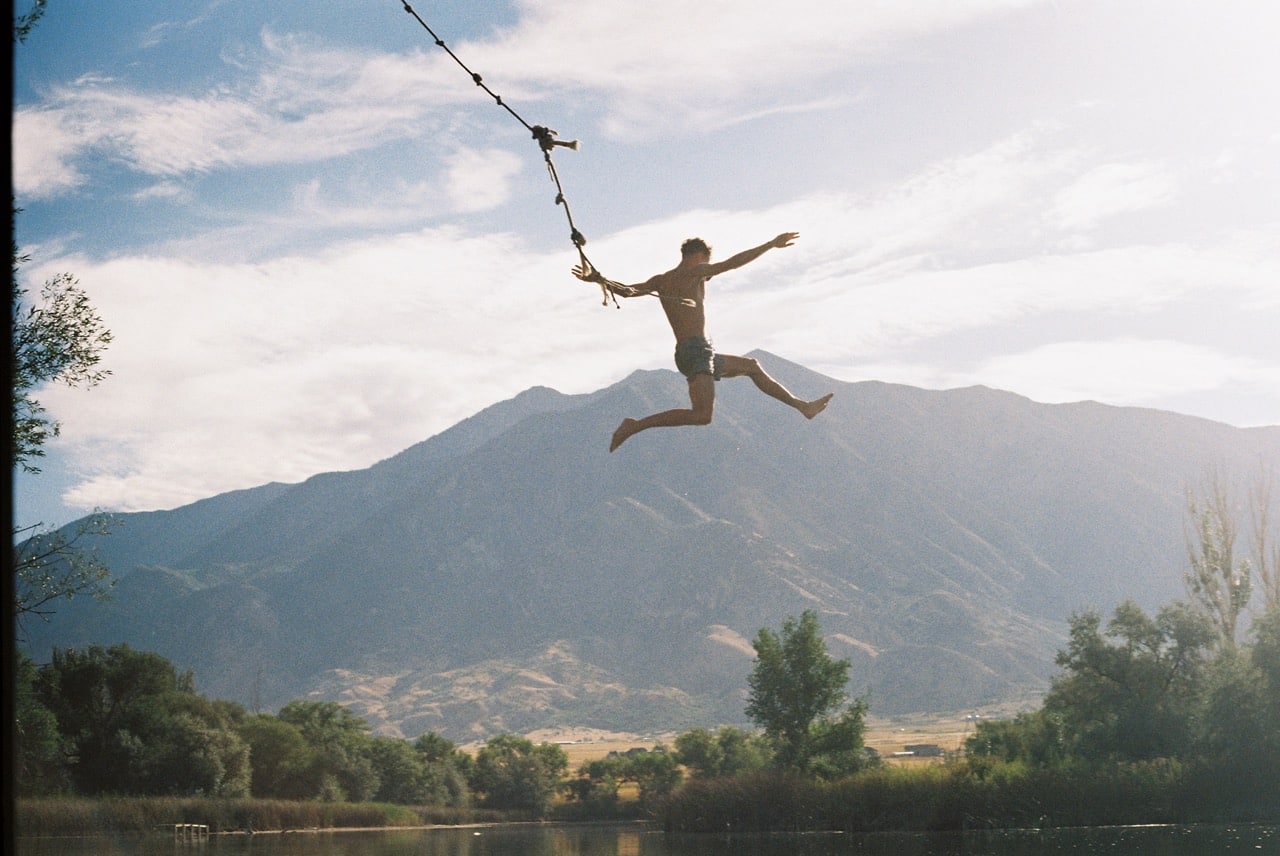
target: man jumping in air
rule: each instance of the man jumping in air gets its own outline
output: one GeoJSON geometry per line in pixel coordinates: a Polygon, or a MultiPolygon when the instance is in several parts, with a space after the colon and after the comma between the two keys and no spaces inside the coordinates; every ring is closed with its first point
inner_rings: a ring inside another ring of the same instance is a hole
{"type": "Polygon", "coordinates": [[[659,297],[676,340],[675,360],[677,369],[688,378],[690,408],[667,410],[638,419],[625,418],[613,434],[610,447],[611,453],[635,433],[651,428],[709,424],[712,420],[715,394],[714,383],[724,377],[748,376],[762,392],[794,408],[810,420],[825,409],[833,393],[809,402],[799,399],[766,373],[755,359],[715,352],[705,334],[705,286],[708,279],[721,273],[741,267],[755,260],[771,249],[790,247],[799,234],[787,231],[767,242],[717,263],[711,263],[711,248],[700,238],[689,239],[681,247],[681,261],[676,267],[637,285],[625,285],[605,278],[585,263],[571,271],[578,279],[603,285],[621,297],[652,295],[659,297]]]}

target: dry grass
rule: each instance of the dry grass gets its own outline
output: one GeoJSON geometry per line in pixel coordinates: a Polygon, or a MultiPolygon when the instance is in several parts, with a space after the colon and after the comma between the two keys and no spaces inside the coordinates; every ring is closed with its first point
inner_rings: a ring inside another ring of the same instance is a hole
{"type": "MultiPolygon", "coordinates": [[[[869,717],[865,737],[866,745],[877,750],[887,762],[909,765],[937,763],[938,758],[893,757],[894,753],[904,751],[905,745],[934,744],[949,752],[959,751],[966,739],[974,733],[975,719],[965,715],[937,715],[922,714],[895,718],[869,717]]],[[[661,743],[671,749],[678,734],[640,735],[600,730],[600,729],[543,729],[523,735],[535,743],[559,744],[569,758],[569,769],[574,772],[583,764],[606,756],[613,752],[623,753],[632,748],[652,749],[661,743]]],[[[1036,707],[1034,702],[1010,704],[980,711],[983,718],[1008,718],[1020,711],[1036,707]]],[[[460,747],[474,754],[483,744],[478,743],[460,747]]]]}
{"type": "MultiPolygon", "coordinates": [[[[974,722],[963,717],[955,718],[922,716],[890,720],[871,719],[868,724],[865,740],[867,746],[874,748],[888,761],[905,764],[936,763],[936,758],[893,758],[893,753],[903,751],[908,744],[934,744],[949,752],[958,750],[974,730],[974,722]]],[[[600,731],[566,730],[533,732],[525,736],[537,743],[546,742],[559,744],[568,757],[570,770],[575,770],[584,763],[605,757],[612,752],[623,753],[632,748],[652,749],[660,743],[672,748],[677,734],[651,735],[643,736],[600,731]]]]}
{"type": "Polygon", "coordinates": [[[956,752],[974,731],[973,721],[939,719],[930,721],[909,721],[905,722],[879,721],[869,723],[864,740],[866,745],[877,750],[886,762],[908,765],[936,763],[942,759],[934,757],[894,757],[894,753],[905,751],[906,745],[933,744],[948,752],[956,752]]]}
{"type": "Polygon", "coordinates": [[[671,748],[675,739],[673,734],[667,740],[621,737],[579,743],[562,744],[561,748],[565,751],[569,758],[571,770],[575,770],[584,763],[608,756],[612,752],[624,753],[632,748],[642,748],[650,751],[661,742],[671,748]]]}

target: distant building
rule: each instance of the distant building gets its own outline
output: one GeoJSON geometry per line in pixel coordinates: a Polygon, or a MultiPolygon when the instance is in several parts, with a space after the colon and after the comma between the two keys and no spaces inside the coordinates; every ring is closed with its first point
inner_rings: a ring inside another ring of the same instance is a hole
{"type": "Polygon", "coordinates": [[[907,753],[920,757],[941,757],[945,755],[945,751],[939,746],[935,744],[911,744],[904,747],[907,753]]]}

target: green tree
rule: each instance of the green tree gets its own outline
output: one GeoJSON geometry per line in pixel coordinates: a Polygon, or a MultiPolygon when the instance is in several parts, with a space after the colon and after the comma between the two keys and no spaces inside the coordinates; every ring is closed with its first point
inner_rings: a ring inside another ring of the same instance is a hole
{"type": "Polygon", "coordinates": [[[1053,679],[1043,710],[1061,722],[1065,755],[1095,762],[1180,757],[1192,746],[1194,717],[1209,651],[1216,634],[1202,614],[1183,603],[1161,608],[1153,620],[1129,600],[1118,606],[1104,633],[1098,613],[1088,612],[1071,616],[1068,648],[1058,653],[1057,664],[1065,670],[1053,679]]]}
{"type": "Polygon", "coordinates": [[[695,779],[715,778],[722,775],[723,753],[715,735],[706,728],[697,728],[676,736],[674,744],[678,761],[687,768],[695,779]]]}
{"type": "Polygon", "coordinates": [[[572,797],[589,808],[595,816],[608,815],[617,805],[620,786],[627,780],[631,770],[630,760],[624,756],[612,753],[607,757],[594,759],[585,763],[579,768],[577,777],[569,781],[566,786],[572,797]]]}
{"type": "Polygon", "coordinates": [[[84,651],[54,649],[51,663],[41,669],[38,686],[43,701],[55,715],[66,743],[71,777],[80,794],[138,793],[143,776],[140,761],[145,738],[152,735],[156,727],[155,700],[164,695],[190,689],[190,676],[179,676],[171,663],[156,654],[134,651],[125,645],[107,649],[95,646],[84,651]]]}
{"type": "Polygon", "coordinates": [[[35,686],[38,698],[55,716],[67,756],[68,772],[76,792],[87,795],[116,794],[202,794],[235,796],[249,793],[249,748],[235,732],[234,707],[222,702],[211,702],[196,694],[191,673],[179,674],[170,662],[156,653],[135,651],[123,645],[110,648],[92,647],[84,651],[54,650],[51,664],[39,668],[35,686]]]}
{"type": "Polygon", "coordinates": [[[320,768],[316,752],[308,743],[299,727],[269,714],[257,714],[247,718],[238,726],[238,732],[245,743],[249,746],[252,765],[251,776],[251,795],[258,798],[296,799],[309,799],[317,797],[320,791],[318,772],[320,768]]]}
{"type": "Polygon", "coordinates": [[[559,746],[544,743],[536,746],[529,740],[507,734],[494,737],[477,753],[472,784],[473,790],[483,795],[484,804],[491,807],[526,810],[540,817],[546,815],[553,797],[562,785],[568,766],[568,757],[559,746]]]}
{"type": "Polygon", "coordinates": [[[367,751],[380,785],[372,798],[377,801],[408,805],[423,805],[429,801],[427,772],[425,760],[407,740],[386,736],[373,736],[368,740],[367,751]]]}
{"type": "Polygon", "coordinates": [[[720,752],[720,775],[730,776],[759,771],[765,769],[770,761],[768,747],[764,740],[758,736],[732,726],[724,726],[717,731],[716,739],[720,752]]]}
{"type": "Polygon", "coordinates": [[[733,726],[724,726],[714,733],[706,729],[697,728],[681,734],[675,739],[675,758],[689,770],[694,778],[702,779],[736,775],[766,768],[769,761],[769,749],[756,736],[733,726]]]}
{"type": "Polygon", "coordinates": [[[580,767],[576,778],[567,783],[568,790],[578,801],[591,808],[596,816],[607,814],[617,805],[620,786],[627,781],[636,783],[641,807],[649,811],[655,810],[661,800],[678,787],[683,778],[680,762],[676,755],[660,744],[652,750],[632,750],[624,754],[610,753],[608,757],[591,760],[580,767]]]}
{"type": "Polygon", "coordinates": [[[767,628],[761,628],[753,644],[758,659],[748,680],[750,690],[746,714],[763,729],[776,748],[776,761],[785,768],[809,772],[816,752],[861,752],[861,727],[853,725],[861,720],[864,706],[860,701],[844,716],[834,716],[848,699],[844,689],[848,679],[849,661],[831,659],[822,638],[816,613],[806,609],[799,621],[789,618],[784,622],[780,636],[767,628]],[[847,745],[836,746],[835,741],[842,737],[850,741],[847,745]]]}
{"type": "Polygon", "coordinates": [[[1266,716],[1266,677],[1246,653],[1233,648],[1222,651],[1207,668],[1202,693],[1204,707],[1197,720],[1200,727],[1198,754],[1202,757],[1224,759],[1246,756],[1255,758],[1266,754],[1265,750],[1278,726],[1266,716]]]}
{"type": "Polygon", "coordinates": [[[319,779],[321,799],[363,801],[371,798],[378,790],[380,783],[368,750],[369,742],[368,723],[335,702],[294,701],[285,705],[277,714],[280,719],[299,728],[305,740],[314,752],[312,776],[319,779]]]}
{"type": "Polygon", "coordinates": [[[468,781],[474,771],[474,759],[468,754],[457,749],[452,741],[432,732],[426,732],[412,744],[424,763],[426,802],[432,805],[465,806],[471,802],[468,781]]]}
{"type": "Polygon", "coordinates": [[[69,274],[59,274],[44,284],[39,301],[28,300],[27,290],[18,283],[18,266],[26,257],[17,257],[15,248],[12,290],[13,427],[12,448],[13,463],[29,472],[40,472],[32,460],[44,455],[43,447],[46,441],[60,432],[60,424],[47,416],[45,409],[33,395],[33,391],[47,383],[93,387],[111,373],[99,367],[102,353],[113,338],[75,278],[69,274]]]}
{"type": "Polygon", "coordinates": [[[1280,771],[1280,607],[1267,611],[1255,621],[1252,628],[1254,640],[1250,652],[1250,661],[1257,679],[1255,685],[1259,695],[1259,720],[1270,725],[1262,739],[1264,749],[1275,762],[1272,766],[1274,770],[1280,771]]]}
{"type": "Polygon", "coordinates": [[[138,792],[153,794],[194,794],[232,798],[249,797],[251,787],[250,748],[226,717],[226,703],[214,702],[195,694],[176,694],[157,705],[155,727],[143,740],[138,760],[141,770],[138,792]]]}
{"type": "Polygon", "coordinates": [[[1065,760],[1060,718],[1039,710],[1017,714],[1013,720],[983,720],[977,724],[974,735],[965,740],[965,753],[970,758],[985,758],[1007,763],[1021,762],[1034,767],[1044,768],[1057,766],[1065,760]]]}
{"type": "Polygon", "coordinates": [[[61,737],[56,716],[39,698],[36,686],[38,675],[37,667],[26,653],[18,650],[14,677],[14,772],[17,793],[24,796],[48,795],[65,791],[69,785],[61,737]]]}
{"type": "Polygon", "coordinates": [[[1252,811],[1263,817],[1273,810],[1280,796],[1280,707],[1277,691],[1280,685],[1280,612],[1269,611],[1253,622],[1253,646],[1249,649],[1222,648],[1206,670],[1202,694],[1203,704],[1197,716],[1198,736],[1191,789],[1220,805],[1245,813],[1252,811]]]}
{"type": "Polygon", "coordinates": [[[865,698],[857,698],[840,715],[818,719],[811,729],[811,753],[809,765],[812,772],[823,779],[836,779],[850,775],[866,767],[868,760],[864,750],[865,716],[868,706],[865,698]]]}
{"type": "Polygon", "coordinates": [[[654,810],[660,800],[672,792],[682,781],[683,775],[675,756],[660,746],[651,751],[638,753],[628,759],[628,777],[637,783],[639,799],[642,807],[650,811],[654,810]]]}

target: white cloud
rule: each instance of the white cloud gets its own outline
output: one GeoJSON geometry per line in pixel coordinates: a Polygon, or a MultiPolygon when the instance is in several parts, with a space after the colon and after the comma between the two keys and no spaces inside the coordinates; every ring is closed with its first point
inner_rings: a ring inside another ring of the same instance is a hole
{"type": "Polygon", "coordinates": [[[797,87],[874,58],[882,58],[895,43],[1020,8],[1044,4],[1047,0],[974,0],[868,4],[853,10],[842,0],[799,0],[781,8],[776,3],[709,0],[693,4],[680,0],[652,0],[643,4],[609,0],[588,4],[566,4],[552,0],[524,0],[520,22],[491,42],[462,44],[458,49],[472,68],[516,69],[523,79],[556,92],[581,91],[601,95],[609,106],[604,125],[613,136],[664,135],[683,122],[701,128],[722,126],[745,108],[756,111],[766,102],[774,109],[793,102],[797,87]]]}
{"type": "MultiPolygon", "coordinates": [[[[366,466],[433,434],[495,400],[556,376],[579,375],[585,354],[607,350],[619,331],[608,326],[592,289],[568,277],[565,256],[537,256],[506,236],[473,237],[449,229],[346,243],[316,258],[280,258],[259,264],[219,265],[152,257],[121,258],[100,264],[84,258],[55,260],[48,269],[68,265],[93,286],[94,302],[116,339],[103,359],[113,376],[90,393],[51,387],[41,397],[65,426],[63,447],[84,479],[67,498],[79,504],[124,509],[163,507],[234,488],[274,481],[297,481],[319,471],[366,466]]],[[[598,386],[614,368],[607,358],[589,369],[587,383],[598,386]]]]}
{"type": "Polygon", "coordinates": [[[12,177],[15,195],[20,198],[41,199],[54,196],[79,186],[85,178],[73,161],[92,141],[76,129],[67,126],[66,118],[58,109],[28,109],[15,110],[11,127],[12,177]]]}
{"type": "Polygon", "coordinates": [[[1168,204],[1175,198],[1177,183],[1175,178],[1159,165],[1138,163],[1108,163],[1093,168],[1073,184],[1056,193],[1050,215],[1062,228],[1070,230],[1092,229],[1101,221],[1117,215],[1135,212],[1168,204]]]}
{"type": "Polygon", "coordinates": [[[503,150],[490,148],[483,150],[461,150],[447,156],[445,189],[452,202],[453,210],[461,212],[475,212],[489,210],[500,206],[507,201],[510,195],[509,180],[520,172],[525,162],[513,153],[503,150]]]}
{"type": "MultiPolygon", "coordinates": [[[[93,283],[94,300],[117,339],[105,361],[116,374],[89,395],[50,390],[49,403],[77,443],[68,447],[85,477],[71,498],[87,507],[152,508],[268,481],[295,481],[319,471],[366,466],[440,430],[493,401],[540,383],[573,392],[593,390],[639,367],[668,366],[669,346],[656,302],[629,300],[622,312],[600,309],[595,290],[568,277],[568,252],[533,253],[517,238],[440,229],[343,243],[315,257],[281,257],[254,264],[201,264],[174,258],[60,259],[49,263],[93,283]]],[[[679,240],[697,230],[718,244],[721,255],[759,243],[781,228],[800,228],[800,242],[710,284],[710,333],[730,352],[762,347],[849,379],[880,371],[881,378],[941,386],[985,383],[1049,401],[1089,398],[1129,404],[1267,373],[1262,362],[1168,340],[1081,338],[1022,350],[949,354],[945,364],[925,363],[918,348],[973,330],[1004,338],[1020,325],[1052,317],[1078,317],[1082,334],[1096,320],[1138,318],[1198,294],[1228,304],[1275,281],[1279,262],[1261,241],[1239,240],[1208,247],[1141,246],[973,263],[940,263],[983,253],[951,251],[951,242],[970,242],[969,220],[1038,177],[1016,164],[1017,181],[972,173],[944,168],[873,200],[826,193],[762,211],[692,211],[602,237],[592,248],[618,278],[639,280],[674,262],[679,240]],[[932,234],[936,254],[922,253],[923,235],[895,236],[909,225],[932,234]]],[[[999,173],[1009,161],[993,157],[987,164],[999,173]]]]}
{"type": "Polygon", "coordinates": [[[1177,341],[1120,339],[1107,341],[1075,341],[1046,344],[1022,353],[1002,355],[973,370],[972,380],[1001,389],[1034,389],[1036,401],[1069,402],[1088,400],[1137,405],[1153,403],[1169,397],[1245,383],[1274,372],[1256,361],[1177,341]]]}

